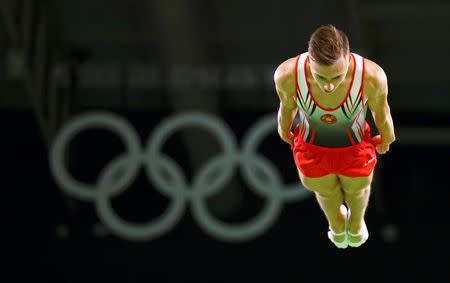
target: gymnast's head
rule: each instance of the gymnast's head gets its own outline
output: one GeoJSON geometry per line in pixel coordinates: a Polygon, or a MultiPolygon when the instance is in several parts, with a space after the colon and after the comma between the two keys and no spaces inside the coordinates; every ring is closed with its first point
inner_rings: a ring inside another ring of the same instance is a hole
{"type": "Polygon", "coordinates": [[[349,41],[346,34],[332,25],[326,25],[320,27],[313,32],[308,43],[309,62],[312,76],[322,91],[330,93],[334,91],[344,80],[350,65],[350,58],[349,41]]]}

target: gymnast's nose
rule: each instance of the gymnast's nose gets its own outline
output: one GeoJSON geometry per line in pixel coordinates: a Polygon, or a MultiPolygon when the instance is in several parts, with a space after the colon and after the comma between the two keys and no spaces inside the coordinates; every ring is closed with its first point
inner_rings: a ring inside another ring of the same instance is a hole
{"type": "Polygon", "coordinates": [[[331,83],[327,83],[329,84],[325,84],[323,87],[323,89],[327,92],[332,92],[335,88],[335,86],[331,83]]]}

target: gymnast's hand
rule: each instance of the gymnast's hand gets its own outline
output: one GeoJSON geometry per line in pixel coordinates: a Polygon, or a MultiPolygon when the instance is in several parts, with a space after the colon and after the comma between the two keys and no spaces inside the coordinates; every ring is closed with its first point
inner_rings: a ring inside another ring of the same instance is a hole
{"type": "Polygon", "coordinates": [[[374,144],[379,155],[380,154],[386,154],[389,150],[390,144],[395,140],[383,140],[380,135],[379,135],[372,137],[372,144],[374,144]]]}

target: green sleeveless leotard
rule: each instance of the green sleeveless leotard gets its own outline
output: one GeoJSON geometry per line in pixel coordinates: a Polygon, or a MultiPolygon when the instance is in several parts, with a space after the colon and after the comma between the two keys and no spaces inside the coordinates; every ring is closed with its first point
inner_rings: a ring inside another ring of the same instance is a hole
{"type": "Polygon", "coordinates": [[[364,76],[364,58],[357,54],[351,52],[351,58],[354,63],[354,69],[350,86],[346,96],[340,105],[335,108],[325,108],[320,106],[314,99],[311,93],[306,77],[306,72],[305,68],[308,57],[308,53],[302,53],[297,59],[296,78],[297,76],[296,89],[298,112],[300,120],[299,124],[300,126],[299,131],[305,142],[320,146],[333,148],[349,146],[361,142],[364,136],[364,124],[367,110],[367,106],[364,102],[363,84],[364,76]]]}

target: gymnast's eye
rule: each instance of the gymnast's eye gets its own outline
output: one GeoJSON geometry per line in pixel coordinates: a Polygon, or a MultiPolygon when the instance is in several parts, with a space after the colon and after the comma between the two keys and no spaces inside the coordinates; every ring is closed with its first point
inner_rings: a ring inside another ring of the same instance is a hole
{"type": "Polygon", "coordinates": [[[325,80],[325,78],[319,75],[317,75],[318,78],[322,80],[325,80]]]}

